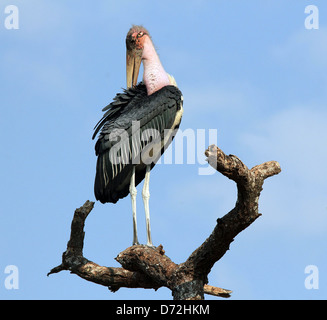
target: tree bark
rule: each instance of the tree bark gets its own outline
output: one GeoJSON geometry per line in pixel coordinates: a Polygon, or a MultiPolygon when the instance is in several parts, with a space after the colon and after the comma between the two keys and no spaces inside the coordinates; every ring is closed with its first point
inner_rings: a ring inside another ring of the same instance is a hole
{"type": "Polygon", "coordinates": [[[211,234],[200,247],[195,250],[184,263],[176,264],[165,254],[162,245],[155,248],[144,245],[134,245],[119,253],[116,259],[123,268],[114,268],[101,266],[83,257],[84,228],[85,220],[94,207],[94,202],[86,201],[82,207],[75,210],[71,228],[71,233],[66,250],[62,256],[62,263],[50,271],[48,275],[64,270],[68,270],[84,279],[107,287],[114,292],[123,287],[134,288],[157,289],[164,286],[171,290],[174,300],[204,300],[204,294],[209,294],[220,297],[229,297],[232,291],[207,285],[208,275],[216,262],[221,259],[229,248],[230,244],[239,233],[250,225],[261,215],[258,211],[259,198],[265,179],[281,172],[280,165],[275,161],[267,162],[249,169],[244,165],[240,159],[233,155],[226,156],[217,146],[211,145],[205,152],[209,164],[222,174],[236,183],[238,193],[235,207],[223,217],[217,219],[217,224],[211,234]]]}

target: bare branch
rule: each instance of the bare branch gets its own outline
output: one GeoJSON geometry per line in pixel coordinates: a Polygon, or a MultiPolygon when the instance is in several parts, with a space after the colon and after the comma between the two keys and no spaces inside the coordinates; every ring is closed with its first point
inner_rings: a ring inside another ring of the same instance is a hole
{"type": "Polygon", "coordinates": [[[251,224],[261,215],[258,211],[258,202],[263,183],[265,179],[277,174],[281,171],[280,165],[274,161],[267,162],[255,167],[250,170],[234,155],[227,156],[216,146],[212,145],[204,152],[208,158],[209,163],[221,173],[237,183],[238,191],[236,206],[227,214],[224,217],[217,220],[217,225],[207,240],[196,250],[192,254],[182,266],[183,272],[195,274],[200,277],[205,281],[213,265],[225,254],[234,238],[239,233],[251,224]]]}
{"type": "Polygon", "coordinates": [[[204,293],[221,297],[229,297],[232,291],[207,285],[207,276],[216,262],[225,254],[236,235],[249,226],[261,215],[258,211],[258,203],[264,180],[281,172],[280,164],[274,161],[267,162],[249,169],[238,157],[231,155],[227,156],[217,147],[212,145],[205,152],[208,161],[217,171],[236,182],[238,193],[235,207],[223,217],[217,219],[217,224],[213,231],[203,244],[193,252],[185,262],[178,265],[166,256],[161,244],[157,248],[141,245],[136,245],[128,248],[119,254],[116,258],[123,268],[113,268],[101,266],[83,257],[83,248],[85,219],[94,207],[94,202],[86,201],[82,207],[75,210],[71,228],[71,235],[67,245],[67,249],[62,256],[62,263],[50,271],[48,275],[64,270],[68,270],[86,280],[108,287],[112,291],[117,291],[120,287],[137,288],[150,288],[157,289],[164,286],[172,290],[174,299],[197,300],[204,298],[204,293]]]}
{"type": "Polygon", "coordinates": [[[133,271],[138,271],[147,274],[147,276],[151,278],[152,281],[160,286],[168,286],[169,288],[169,283],[171,276],[176,269],[177,265],[171,261],[171,259],[164,255],[164,251],[162,249],[162,245],[158,246],[157,248],[153,248],[145,245],[135,245],[128,248],[117,256],[116,260],[126,269],[133,271]]]}
{"type": "Polygon", "coordinates": [[[220,288],[209,285],[204,285],[204,293],[207,294],[215,296],[229,298],[232,291],[230,290],[220,288]]]}
{"type": "Polygon", "coordinates": [[[83,257],[84,235],[84,229],[85,221],[88,215],[94,207],[94,202],[86,201],[83,206],[75,210],[74,216],[72,221],[70,239],[67,245],[67,249],[62,256],[62,263],[58,266],[52,269],[47,275],[57,273],[64,270],[68,270],[86,280],[108,287],[112,291],[117,291],[120,287],[139,288],[149,288],[158,289],[159,287],[149,279],[149,277],[144,274],[137,272],[132,272],[123,268],[114,268],[101,266],[83,257]]]}

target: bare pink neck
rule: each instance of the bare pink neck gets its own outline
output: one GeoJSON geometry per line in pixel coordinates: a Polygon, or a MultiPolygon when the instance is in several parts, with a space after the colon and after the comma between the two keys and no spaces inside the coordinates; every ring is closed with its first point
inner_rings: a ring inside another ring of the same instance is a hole
{"type": "Polygon", "coordinates": [[[145,36],[144,44],[144,48],[142,56],[143,65],[144,67],[143,80],[146,86],[148,95],[150,95],[155,92],[161,89],[161,88],[170,84],[168,76],[163,67],[153,45],[151,39],[147,36],[145,36]]]}

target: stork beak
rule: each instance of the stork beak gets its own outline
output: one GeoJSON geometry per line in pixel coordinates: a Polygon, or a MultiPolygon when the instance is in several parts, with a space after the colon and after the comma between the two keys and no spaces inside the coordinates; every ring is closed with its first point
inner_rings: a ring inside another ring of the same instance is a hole
{"type": "Polygon", "coordinates": [[[139,71],[142,59],[141,54],[142,53],[138,51],[140,50],[127,49],[126,54],[126,72],[127,88],[131,88],[131,87],[136,85],[137,83],[139,71]]]}

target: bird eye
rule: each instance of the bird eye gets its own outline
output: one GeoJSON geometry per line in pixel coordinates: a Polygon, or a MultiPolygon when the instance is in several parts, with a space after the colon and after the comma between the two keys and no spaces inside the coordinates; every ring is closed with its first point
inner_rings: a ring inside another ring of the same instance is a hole
{"type": "Polygon", "coordinates": [[[143,31],[140,31],[137,36],[137,38],[139,38],[143,36],[144,35],[143,31]]]}

